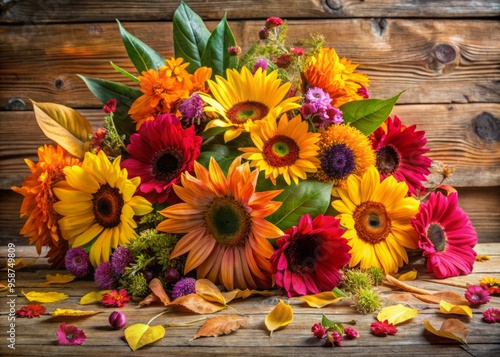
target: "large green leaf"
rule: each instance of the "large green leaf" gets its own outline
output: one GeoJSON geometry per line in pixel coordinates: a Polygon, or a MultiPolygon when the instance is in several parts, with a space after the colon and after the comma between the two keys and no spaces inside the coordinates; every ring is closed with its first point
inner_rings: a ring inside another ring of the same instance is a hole
{"type": "Polygon", "coordinates": [[[272,185],[269,179],[263,181],[262,172],[257,187],[257,191],[266,191],[276,189],[283,189],[284,191],[273,200],[283,202],[277,211],[266,219],[281,229],[284,230],[293,226],[297,225],[300,219],[303,215],[308,214],[313,218],[320,214],[323,214],[327,209],[330,203],[331,197],[332,183],[325,183],[310,178],[304,181],[299,181],[298,186],[293,183],[289,185],[280,177],[277,181],[277,186],[272,185]]]}
{"type": "Polygon", "coordinates": [[[174,13],[173,22],[174,52],[176,58],[181,57],[190,64],[187,68],[188,73],[192,73],[201,66],[201,58],[204,52],[208,40],[210,36],[210,32],[206,27],[202,19],[182,1],[181,3],[174,13]]]}
{"type": "Polygon", "coordinates": [[[349,102],[344,104],[339,107],[343,114],[344,122],[349,123],[358,129],[366,135],[370,134],[378,128],[387,118],[390,114],[395,104],[402,93],[401,91],[400,93],[393,97],[385,100],[375,99],[368,99],[349,102]]]}
{"type": "Polygon", "coordinates": [[[135,125],[127,113],[133,103],[142,93],[140,90],[118,83],[96,78],[92,78],[79,75],[86,84],[90,91],[104,104],[109,100],[113,98],[117,100],[117,107],[114,113],[114,122],[119,134],[124,135],[128,138],[135,130],[135,125]]]}
{"type": "Polygon", "coordinates": [[[137,38],[124,29],[119,20],[117,20],[122,38],[128,55],[131,61],[134,65],[140,74],[144,71],[146,71],[151,68],[156,70],[160,67],[165,65],[165,59],[153,49],[137,38]]]}
{"type": "Polygon", "coordinates": [[[235,68],[237,65],[237,57],[229,55],[228,48],[237,44],[228,23],[225,15],[221,21],[214,30],[209,38],[204,52],[203,53],[201,61],[202,65],[212,68],[212,79],[217,75],[225,77],[226,69],[231,68],[235,68]]]}
{"type": "Polygon", "coordinates": [[[214,157],[217,162],[223,171],[223,172],[227,173],[229,167],[236,157],[242,154],[236,146],[222,144],[220,143],[212,143],[203,146],[203,150],[197,160],[200,163],[207,168],[210,161],[210,157],[214,157]]]}

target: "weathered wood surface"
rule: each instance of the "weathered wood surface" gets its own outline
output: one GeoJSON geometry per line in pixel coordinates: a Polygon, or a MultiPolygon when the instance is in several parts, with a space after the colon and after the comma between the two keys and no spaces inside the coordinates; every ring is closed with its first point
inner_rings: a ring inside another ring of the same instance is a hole
{"type": "MultiPolygon", "coordinates": [[[[285,7],[282,0],[252,1],[217,0],[213,1],[199,0],[185,0],[185,2],[204,19],[221,19],[227,11],[229,18],[237,19],[258,18],[265,18],[269,16],[280,16],[288,18],[325,18],[348,17],[449,17],[492,17],[500,15],[500,5],[497,0],[472,1],[468,0],[426,0],[412,1],[390,0],[369,1],[359,0],[288,0],[285,7]]],[[[19,1],[7,0],[2,2],[0,14],[0,21],[5,22],[22,23],[71,22],[94,21],[98,22],[111,21],[118,17],[124,20],[138,21],[171,20],[174,12],[180,1],[151,0],[147,2],[135,0],[110,0],[106,1],[92,0],[83,1],[55,0],[46,1],[30,0],[19,1]]]]}
{"type": "MultiPolygon", "coordinates": [[[[488,307],[500,307],[500,297],[494,296],[488,304],[473,308],[473,317],[439,314],[437,305],[423,302],[417,299],[407,301],[408,305],[420,310],[420,315],[398,327],[398,334],[382,338],[371,335],[369,327],[376,317],[376,313],[365,315],[357,313],[346,299],[322,309],[311,308],[295,299],[288,299],[277,291],[274,296],[248,298],[231,302],[230,306],[240,313],[251,317],[247,325],[230,335],[190,340],[196,333],[202,322],[186,327],[167,327],[165,338],[132,354],[123,337],[123,330],[117,331],[111,329],[107,321],[109,314],[118,308],[104,308],[99,304],[82,306],[77,302],[86,293],[97,289],[92,281],[75,281],[67,284],[41,288],[39,284],[45,281],[45,274],[64,271],[48,271],[44,261],[41,257],[35,264],[16,273],[16,308],[28,304],[20,291],[58,291],[68,294],[70,299],[46,305],[48,313],[40,318],[28,319],[16,318],[16,350],[8,349],[5,337],[0,345],[0,354],[12,356],[29,355],[45,356],[62,355],[68,356],[109,355],[178,355],[193,356],[210,355],[233,356],[309,356],[331,353],[341,356],[387,356],[396,354],[406,356],[497,356],[500,351],[500,324],[489,324],[482,321],[482,312],[488,307]],[[323,314],[333,320],[343,322],[356,320],[356,328],[361,335],[357,340],[344,340],[344,347],[336,347],[334,351],[320,347],[322,342],[313,338],[310,329],[313,323],[320,322],[323,314]],[[467,338],[468,345],[461,345],[457,342],[432,335],[423,328],[423,320],[429,320],[437,329],[445,319],[450,317],[459,318],[470,331],[467,338]],[[284,329],[277,331],[270,337],[264,325],[265,316],[279,300],[283,299],[292,305],[294,312],[294,321],[284,329]],[[59,324],[64,321],[86,331],[87,339],[82,346],[58,346],[55,332],[59,324]],[[48,314],[58,307],[85,310],[105,310],[100,314],[84,318],[52,317],[48,314]]],[[[426,273],[422,261],[413,264],[419,273],[419,279],[408,284],[434,292],[450,291],[463,295],[467,283],[476,285],[483,276],[500,276],[500,243],[479,244],[475,249],[480,254],[489,254],[492,260],[475,263],[473,274],[466,276],[437,281],[426,273]]],[[[136,303],[118,309],[128,316],[127,326],[137,323],[147,323],[150,318],[164,310],[159,306],[136,308],[136,303]]],[[[155,320],[152,324],[168,324],[197,320],[200,315],[176,312],[170,312],[155,320]]],[[[402,292],[385,286],[375,288],[382,295],[383,306],[390,306],[400,302],[395,295],[402,292]]],[[[3,294],[0,298],[0,322],[2,334],[6,334],[8,297],[3,294]]],[[[17,247],[16,255],[28,259],[36,255],[34,247],[17,247]]],[[[0,249],[0,256],[5,257],[7,250],[4,244],[0,249]]],[[[229,308],[217,314],[234,314],[234,310],[229,308]]],[[[208,318],[214,315],[203,315],[208,318]]]]}

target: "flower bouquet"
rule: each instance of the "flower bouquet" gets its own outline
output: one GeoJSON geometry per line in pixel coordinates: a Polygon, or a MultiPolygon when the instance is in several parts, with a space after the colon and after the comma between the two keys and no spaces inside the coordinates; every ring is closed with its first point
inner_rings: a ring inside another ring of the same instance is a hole
{"type": "Polygon", "coordinates": [[[42,247],[48,247],[48,260],[54,268],[64,267],[77,278],[91,277],[101,289],[121,289],[142,299],[151,293],[151,281],[159,281],[174,299],[193,291],[193,280],[205,279],[228,291],[278,288],[291,297],[327,292],[351,280],[360,284],[354,273],[370,271],[375,278],[398,273],[410,260],[425,258],[428,271],[440,278],[469,274],[474,266],[477,235],[466,213],[458,206],[457,191],[442,182],[453,172],[448,166],[430,160],[424,132],[390,113],[402,92],[387,99],[369,98],[369,77],[358,71],[358,66],[325,45],[324,36],[315,34],[292,46],[286,44],[287,22],[275,17],[268,18],[251,48],[242,53],[224,16],[212,33],[188,6],[182,2],[173,16],[174,57],[166,59],[118,23],[123,42],[137,73],[131,73],[111,63],[113,68],[135,84],[129,85],[81,76],[92,93],[104,103],[104,127],[94,130],[87,119],[75,110],[55,103],[33,103],[37,122],[47,137],[57,143],[38,148],[38,163],[26,160],[31,172],[21,186],[12,189],[24,196],[20,214],[29,217],[21,231],[41,254],[42,247]],[[426,180],[431,171],[443,179],[435,186],[426,180]]]}

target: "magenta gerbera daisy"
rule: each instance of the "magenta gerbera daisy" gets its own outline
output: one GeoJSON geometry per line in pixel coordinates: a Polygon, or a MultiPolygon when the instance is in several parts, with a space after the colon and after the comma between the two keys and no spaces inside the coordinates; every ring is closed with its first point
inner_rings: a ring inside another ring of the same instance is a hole
{"type": "Polygon", "coordinates": [[[276,285],[286,290],[289,297],[314,293],[331,290],[339,284],[341,277],[340,268],[349,262],[350,257],[349,253],[350,247],[342,236],[345,231],[340,226],[340,220],[331,216],[319,215],[313,220],[307,213],[300,220],[297,226],[287,229],[284,236],[278,239],[276,243],[278,248],[271,257],[272,271],[275,275],[276,285]]]}
{"type": "Polygon", "coordinates": [[[419,212],[410,222],[419,235],[418,245],[423,251],[423,256],[427,258],[427,272],[433,272],[436,277],[443,278],[470,274],[475,260],[476,253],[473,249],[478,240],[476,232],[468,216],[458,205],[458,193],[450,193],[447,197],[441,193],[432,192],[427,202],[420,204],[419,212]]]}
{"type": "Polygon", "coordinates": [[[381,175],[382,179],[392,175],[399,182],[406,182],[409,189],[409,194],[415,194],[423,189],[422,181],[425,181],[425,176],[430,174],[430,167],[432,160],[424,155],[430,149],[425,147],[427,142],[424,131],[416,131],[416,125],[405,127],[397,115],[393,118],[389,117],[370,137],[372,141],[372,146],[376,153],[376,165],[381,175]]]}
{"type": "Polygon", "coordinates": [[[160,115],[155,120],[143,122],[139,132],[132,135],[130,139],[130,143],[127,147],[131,157],[122,162],[121,167],[127,169],[130,177],[141,177],[141,183],[137,191],[152,203],[164,203],[172,192],[172,185],[180,183],[180,176],[183,171],[193,171],[194,161],[199,157],[202,138],[196,135],[193,125],[183,130],[178,119],[172,115],[160,115]]]}

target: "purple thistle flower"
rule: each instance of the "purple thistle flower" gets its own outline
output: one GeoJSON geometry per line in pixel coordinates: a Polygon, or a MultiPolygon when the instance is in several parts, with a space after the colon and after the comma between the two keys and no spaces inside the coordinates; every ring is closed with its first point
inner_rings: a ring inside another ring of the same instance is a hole
{"type": "Polygon", "coordinates": [[[190,97],[181,102],[178,108],[182,115],[182,119],[186,124],[190,125],[194,124],[195,121],[199,121],[203,116],[203,111],[204,103],[200,95],[195,93],[190,97]]]}
{"type": "Polygon", "coordinates": [[[115,289],[118,285],[118,279],[113,270],[111,262],[107,261],[109,262],[104,262],[99,265],[96,269],[94,275],[94,280],[100,289],[115,289]]]}
{"type": "Polygon", "coordinates": [[[134,257],[131,251],[127,247],[120,246],[115,249],[111,257],[111,262],[112,268],[115,274],[119,275],[123,275],[127,266],[134,261],[134,257]]]}
{"type": "Polygon", "coordinates": [[[267,70],[268,66],[268,61],[265,59],[258,59],[254,65],[253,70],[254,70],[254,74],[258,69],[258,68],[262,68],[262,70],[263,72],[267,70]]]}
{"type": "Polygon", "coordinates": [[[76,277],[81,278],[85,277],[90,271],[90,263],[88,255],[84,249],[80,247],[76,247],[68,250],[65,257],[65,265],[68,272],[76,277]]]}
{"type": "Polygon", "coordinates": [[[196,292],[195,287],[196,279],[190,277],[186,277],[181,279],[173,286],[172,293],[172,300],[174,300],[178,298],[179,297],[190,294],[196,292]]]}

